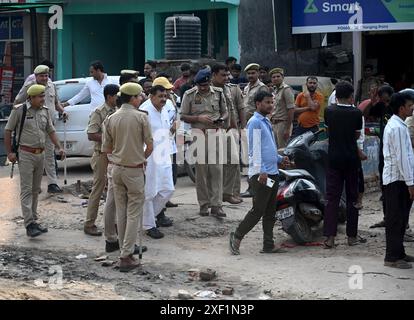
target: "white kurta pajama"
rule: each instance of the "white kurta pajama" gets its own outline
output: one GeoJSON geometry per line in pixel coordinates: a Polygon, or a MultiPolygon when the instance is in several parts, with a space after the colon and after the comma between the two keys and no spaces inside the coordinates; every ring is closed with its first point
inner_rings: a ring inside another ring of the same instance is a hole
{"type": "Polygon", "coordinates": [[[140,109],[148,112],[148,116],[154,140],[154,149],[152,154],[147,160],[147,164],[145,172],[145,196],[143,224],[143,229],[146,230],[156,227],[155,217],[160,213],[172,196],[175,189],[173,182],[172,173],[171,152],[170,127],[169,115],[167,110],[163,108],[160,113],[152,104],[151,100],[147,100],[140,108],[140,109]]]}

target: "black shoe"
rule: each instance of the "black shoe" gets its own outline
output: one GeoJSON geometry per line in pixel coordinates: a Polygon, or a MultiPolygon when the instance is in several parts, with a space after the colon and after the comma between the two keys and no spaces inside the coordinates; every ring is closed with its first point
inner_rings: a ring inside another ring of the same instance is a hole
{"type": "MultiPolygon", "coordinates": [[[[137,245],[135,245],[134,251],[133,255],[138,255],[140,253],[139,251],[140,247],[137,245]]],[[[148,249],[146,246],[142,246],[142,253],[146,252],[148,249]]]]}
{"type": "Polygon", "coordinates": [[[160,219],[167,216],[165,214],[166,208],[165,208],[161,210],[161,212],[156,215],[156,219],[160,219]]]}
{"type": "Polygon", "coordinates": [[[166,205],[166,208],[173,208],[178,207],[178,204],[175,204],[169,201],[168,201],[166,205]]]}
{"type": "Polygon", "coordinates": [[[152,238],[155,239],[160,239],[164,237],[164,234],[158,230],[158,229],[154,227],[155,228],[152,228],[146,231],[146,234],[152,238]]]}
{"type": "Polygon", "coordinates": [[[54,184],[50,184],[48,187],[48,191],[46,192],[55,194],[58,193],[62,193],[63,191],[58,185],[54,184]]]}
{"type": "Polygon", "coordinates": [[[41,225],[42,224],[34,223],[38,230],[39,230],[43,233],[47,233],[48,232],[48,228],[41,225]]]}
{"type": "Polygon", "coordinates": [[[26,227],[26,232],[27,236],[28,236],[33,238],[38,236],[42,234],[42,232],[37,228],[36,224],[33,223],[26,227]]]}
{"type": "Polygon", "coordinates": [[[235,236],[235,232],[231,232],[230,235],[229,243],[230,245],[230,251],[232,254],[233,255],[240,255],[240,250],[239,252],[241,240],[237,239],[235,236]]]}
{"type": "Polygon", "coordinates": [[[118,241],[114,242],[104,241],[106,242],[105,249],[106,252],[109,253],[117,251],[120,249],[119,243],[118,241]]]}
{"type": "Polygon", "coordinates": [[[249,189],[239,195],[242,197],[243,198],[252,198],[253,196],[253,195],[249,189]]]}
{"type": "Polygon", "coordinates": [[[163,217],[159,218],[157,216],[157,220],[156,223],[157,227],[171,227],[173,224],[173,220],[170,218],[164,215],[163,217]]]}

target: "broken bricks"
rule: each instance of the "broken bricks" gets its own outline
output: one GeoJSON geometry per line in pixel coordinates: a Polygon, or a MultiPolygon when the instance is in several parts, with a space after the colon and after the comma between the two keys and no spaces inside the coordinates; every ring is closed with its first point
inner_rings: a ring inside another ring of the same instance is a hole
{"type": "Polygon", "coordinates": [[[234,291],[234,288],[230,287],[227,287],[222,290],[222,294],[225,295],[229,296],[233,295],[234,291]]]}
{"type": "Polygon", "coordinates": [[[193,297],[188,291],[184,290],[178,290],[178,299],[184,300],[188,300],[193,299],[193,297]]]}
{"type": "Polygon", "coordinates": [[[201,281],[210,281],[216,278],[217,274],[215,270],[209,269],[205,269],[200,271],[199,276],[201,281]]]}

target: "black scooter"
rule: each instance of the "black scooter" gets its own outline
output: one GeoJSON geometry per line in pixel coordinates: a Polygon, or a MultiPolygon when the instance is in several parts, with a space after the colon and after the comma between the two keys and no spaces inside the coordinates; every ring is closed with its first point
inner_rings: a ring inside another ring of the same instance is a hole
{"type": "MultiPolygon", "coordinates": [[[[319,136],[325,130],[321,130],[315,133],[308,132],[291,140],[283,152],[284,155],[294,162],[296,169],[292,170],[280,170],[280,184],[277,196],[277,207],[276,218],[281,221],[283,230],[291,236],[296,243],[300,244],[304,244],[312,241],[312,227],[317,225],[322,221],[324,214],[326,185],[325,178],[328,159],[328,145],[327,141],[317,141],[319,136]]],[[[340,201],[339,222],[345,222],[346,216],[346,203],[343,196],[340,201]]]]}

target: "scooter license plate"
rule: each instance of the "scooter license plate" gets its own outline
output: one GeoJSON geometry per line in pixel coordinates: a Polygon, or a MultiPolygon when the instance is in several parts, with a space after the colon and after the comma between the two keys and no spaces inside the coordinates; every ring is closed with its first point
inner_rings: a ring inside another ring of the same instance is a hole
{"type": "Polygon", "coordinates": [[[278,220],[283,220],[288,218],[294,215],[294,211],[293,207],[290,207],[286,208],[276,212],[276,216],[278,220]]]}

